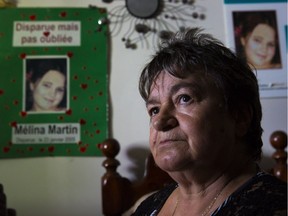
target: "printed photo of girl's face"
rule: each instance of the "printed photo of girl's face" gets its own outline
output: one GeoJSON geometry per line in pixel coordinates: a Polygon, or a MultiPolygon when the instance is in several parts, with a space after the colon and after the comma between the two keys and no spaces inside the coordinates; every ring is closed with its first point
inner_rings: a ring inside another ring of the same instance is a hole
{"type": "Polygon", "coordinates": [[[243,38],[242,36],[241,41],[241,42],[244,47],[246,58],[247,56],[247,61],[259,69],[262,69],[271,67],[271,62],[275,54],[275,49],[276,40],[275,38],[276,34],[274,29],[268,25],[264,24],[258,24],[254,29],[247,37],[243,38]]]}
{"type": "Polygon", "coordinates": [[[67,108],[67,80],[67,62],[67,58],[28,58],[25,63],[25,97],[25,110],[29,112],[45,113],[52,112],[64,112],[67,108]]]}
{"type": "Polygon", "coordinates": [[[237,11],[233,12],[234,33],[235,39],[236,54],[240,57],[247,61],[248,64],[254,69],[278,69],[282,68],[281,56],[278,29],[276,11],[274,10],[269,10],[265,11],[237,11]]]}
{"type": "Polygon", "coordinates": [[[33,98],[33,105],[32,110],[35,111],[57,111],[59,110],[58,106],[62,100],[64,96],[65,92],[65,85],[66,79],[64,75],[58,71],[54,70],[50,70],[40,79],[38,80],[34,83],[30,83],[30,88],[32,92],[33,98]]]}

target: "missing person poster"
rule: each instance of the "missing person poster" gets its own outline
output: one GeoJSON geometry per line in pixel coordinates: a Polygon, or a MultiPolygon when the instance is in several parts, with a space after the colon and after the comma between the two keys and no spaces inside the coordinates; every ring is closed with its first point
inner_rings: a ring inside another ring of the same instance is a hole
{"type": "Polygon", "coordinates": [[[6,8],[0,9],[0,64],[1,68],[0,77],[0,158],[36,157],[47,156],[101,156],[97,145],[108,137],[108,117],[107,64],[108,50],[107,25],[102,22],[107,18],[106,9],[93,7],[93,8],[6,8]]]}

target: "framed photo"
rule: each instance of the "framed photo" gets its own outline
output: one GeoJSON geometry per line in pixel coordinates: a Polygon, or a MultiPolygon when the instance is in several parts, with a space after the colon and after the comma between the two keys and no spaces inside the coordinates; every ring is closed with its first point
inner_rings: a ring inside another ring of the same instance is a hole
{"type": "Polygon", "coordinates": [[[228,46],[234,50],[236,54],[245,60],[255,72],[258,79],[260,90],[260,95],[262,98],[269,97],[287,97],[287,40],[286,31],[287,21],[286,17],[287,13],[287,3],[280,1],[259,1],[253,0],[248,3],[246,1],[226,0],[225,10],[227,27],[228,46]]]}
{"type": "Polygon", "coordinates": [[[69,58],[66,56],[27,56],[23,61],[23,100],[23,110],[30,114],[39,114],[60,113],[64,113],[70,108],[69,103],[69,82],[70,78],[69,73],[69,58]]]}

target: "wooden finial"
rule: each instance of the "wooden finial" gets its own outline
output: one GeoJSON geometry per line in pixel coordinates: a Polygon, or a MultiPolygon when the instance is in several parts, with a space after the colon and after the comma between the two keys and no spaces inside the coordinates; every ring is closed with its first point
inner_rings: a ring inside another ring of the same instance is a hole
{"type": "Polygon", "coordinates": [[[120,145],[118,141],[114,139],[110,138],[111,139],[106,139],[104,142],[99,144],[98,147],[106,157],[111,158],[115,158],[118,153],[119,153],[120,149],[120,145]]]}
{"type": "Polygon", "coordinates": [[[287,146],[287,135],[285,132],[281,131],[276,131],[272,133],[270,137],[270,142],[272,146],[276,149],[276,151],[272,156],[276,162],[276,164],[273,169],[273,175],[282,180],[286,182],[287,182],[287,153],[285,150],[285,149],[287,146]]]}

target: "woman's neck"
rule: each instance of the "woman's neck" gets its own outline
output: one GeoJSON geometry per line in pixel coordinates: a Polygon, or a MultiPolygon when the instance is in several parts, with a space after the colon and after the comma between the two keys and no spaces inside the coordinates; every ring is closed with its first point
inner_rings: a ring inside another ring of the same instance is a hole
{"type": "Polygon", "coordinates": [[[204,216],[209,215],[213,212],[234,192],[242,185],[246,182],[257,173],[257,166],[252,162],[248,164],[247,168],[236,171],[229,173],[222,174],[215,178],[208,181],[204,184],[200,184],[191,180],[190,184],[184,183],[179,182],[178,188],[173,192],[172,197],[175,203],[177,203],[177,208],[175,211],[174,216],[181,215],[200,215],[204,216]]]}

